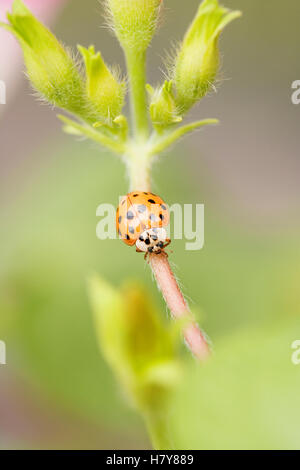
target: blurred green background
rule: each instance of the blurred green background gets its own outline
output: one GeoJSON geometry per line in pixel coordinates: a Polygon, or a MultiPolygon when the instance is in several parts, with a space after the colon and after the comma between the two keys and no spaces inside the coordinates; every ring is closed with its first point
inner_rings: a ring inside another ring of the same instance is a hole
{"type": "MultiPolygon", "coordinates": [[[[200,118],[217,117],[222,125],[206,129],[164,156],[154,168],[153,190],[170,203],[205,203],[205,248],[197,253],[184,251],[184,241],[173,241],[171,259],[187,297],[199,312],[200,322],[223,358],[208,375],[204,391],[200,380],[198,397],[209,411],[202,419],[213,428],[206,437],[195,431],[205,448],[257,445],[255,441],[239,439],[242,423],[253,436],[258,429],[245,418],[238,418],[232,441],[223,443],[224,433],[214,435],[230,417],[217,412],[229,404],[212,391],[214,384],[230,398],[233,388],[239,396],[235,398],[247,417],[252,389],[265,391],[259,402],[264,411],[269,403],[265,424],[276,411],[277,400],[268,400],[270,389],[285,397],[281,412],[289,417],[286,427],[293,436],[299,405],[297,388],[300,384],[300,366],[291,366],[291,343],[300,337],[300,292],[299,211],[300,207],[299,108],[291,103],[291,83],[300,77],[300,65],[298,48],[300,5],[298,1],[226,0],[226,6],[243,10],[243,17],[228,28],[221,40],[222,66],[218,91],[204,100],[191,114],[200,118]],[[243,362],[237,343],[248,345],[248,333],[255,341],[256,353],[243,362]],[[257,370],[263,361],[274,373],[268,389],[263,383],[266,374],[257,370]],[[218,372],[229,366],[232,374],[225,378],[218,372]],[[282,325],[273,332],[273,324],[282,325]]],[[[86,276],[95,271],[114,284],[119,284],[130,275],[143,280],[165,315],[165,307],[142,257],[117,240],[99,241],[96,237],[96,208],[102,202],[117,204],[119,195],[127,192],[125,169],[117,158],[102,151],[96,145],[63,135],[54,112],[34,100],[24,78],[15,99],[7,104],[0,120],[1,161],[0,188],[0,254],[0,339],[7,343],[7,366],[0,366],[0,448],[81,448],[126,449],[149,448],[150,444],[140,419],[128,406],[98,350],[86,290],[86,276]]],[[[52,28],[62,41],[70,46],[95,44],[108,62],[124,64],[122,53],[116,41],[103,26],[103,7],[95,0],[70,0],[52,28]]],[[[149,52],[149,80],[153,85],[162,79],[161,64],[171,44],[181,39],[198,6],[198,1],[166,0],[162,24],[149,52]]],[[[187,426],[193,402],[191,386],[177,397],[178,419],[187,426]]],[[[271,439],[267,431],[261,435],[262,447],[296,446],[282,427],[285,437],[271,439]]],[[[175,437],[184,448],[197,448],[198,440],[180,435],[175,437]]]]}

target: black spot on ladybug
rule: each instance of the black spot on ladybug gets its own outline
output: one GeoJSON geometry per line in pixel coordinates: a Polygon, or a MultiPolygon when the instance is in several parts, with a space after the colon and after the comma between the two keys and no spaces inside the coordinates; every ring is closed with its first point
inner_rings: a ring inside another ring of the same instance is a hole
{"type": "Polygon", "coordinates": [[[119,216],[118,218],[118,222],[121,223],[122,217],[123,216],[119,216]]]}
{"type": "Polygon", "coordinates": [[[163,220],[164,220],[164,215],[163,214],[159,214],[160,219],[163,220]]]}
{"type": "Polygon", "coordinates": [[[118,232],[120,237],[122,237],[122,234],[119,228],[118,232]]]}
{"type": "Polygon", "coordinates": [[[158,236],[154,234],[152,234],[151,237],[153,241],[156,241],[158,238],[158,236]]]}
{"type": "Polygon", "coordinates": [[[143,236],[141,235],[139,238],[139,240],[143,242],[144,240],[143,236]]]}
{"type": "Polygon", "coordinates": [[[137,194],[133,194],[133,197],[137,197],[139,195],[137,194]]]}
{"type": "Polygon", "coordinates": [[[129,211],[128,211],[126,216],[128,220],[132,220],[134,217],[134,216],[133,212],[129,211]]]}
{"type": "Polygon", "coordinates": [[[130,240],[130,237],[127,233],[125,236],[125,239],[130,240]]]}
{"type": "Polygon", "coordinates": [[[143,205],[139,205],[138,208],[138,212],[142,213],[146,211],[146,206],[142,204],[143,205]]]}
{"type": "Polygon", "coordinates": [[[149,247],[148,250],[148,252],[152,253],[153,251],[153,247],[149,247]]]}
{"type": "Polygon", "coordinates": [[[148,199],[148,202],[152,204],[155,204],[155,201],[152,199],[148,199]]]}
{"type": "Polygon", "coordinates": [[[150,244],[150,240],[148,237],[145,241],[145,244],[148,245],[150,244]]]}
{"type": "Polygon", "coordinates": [[[134,227],[131,227],[131,225],[128,229],[131,234],[134,234],[134,227]]]}
{"type": "Polygon", "coordinates": [[[163,204],[161,204],[161,208],[164,210],[166,210],[167,209],[165,205],[163,204]]]}
{"type": "Polygon", "coordinates": [[[145,195],[148,195],[148,192],[144,192],[145,195]]]}

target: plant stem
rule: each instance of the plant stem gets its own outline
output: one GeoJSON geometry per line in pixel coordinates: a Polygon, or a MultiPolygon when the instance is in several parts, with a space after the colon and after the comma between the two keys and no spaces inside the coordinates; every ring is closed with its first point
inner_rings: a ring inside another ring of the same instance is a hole
{"type": "MultiPolygon", "coordinates": [[[[149,259],[149,263],[156,279],[157,283],[170,310],[172,315],[175,319],[186,320],[186,323],[183,329],[183,334],[186,342],[189,348],[195,357],[200,360],[206,359],[210,352],[209,347],[203,334],[197,324],[193,319],[190,311],[176,280],[168,261],[168,256],[164,253],[159,254],[150,254],[149,259]]],[[[125,159],[128,170],[130,182],[130,191],[136,190],[139,191],[151,191],[150,175],[151,163],[146,145],[140,145],[134,144],[129,148],[125,159]]]]}
{"type": "Polygon", "coordinates": [[[130,184],[130,191],[150,191],[151,185],[151,180],[150,176],[152,160],[149,156],[149,143],[141,143],[134,141],[136,142],[130,142],[125,153],[124,159],[127,167],[130,184]]]}
{"type": "MultiPolygon", "coordinates": [[[[166,252],[159,254],[150,254],[149,258],[149,262],[158,285],[169,308],[173,317],[184,321],[183,334],[187,345],[195,357],[201,361],[206,359],[210,355],[210,350],[204,335],[193,318],[187,303],[180,289],[170,266],[166,252]]],[[[149,150],[146,144],[133,143],[128,149],[125,160],[127,165],[130,182],[130,190],[149,191],[151,190],[150,176],[151,162],[149,158],[149,150]]]]}
{"type": "Polygon", "coordinates": [[[151,410],[147,413],[144,413],[144,417],[151,440],[153,447],[157,450],[173,450],[174,448],[170,441],[169,437],[169,433],[167,427],[167,423],[168,421],[165,413],[160,409],[160,413],[151,410]]]}
{"type": "Polygon", "coordinates": [[[137,140],[146,140],[149,133],[149,129],[147,111],[147,106],[146,91],[145,87],[146,83],[146,52],[138,52],[133,49],[128,49],[125,53],[130,84],[131,100],[131,108],[134,131],[134,135],[137,140]]]}
{"type": "Polygon", "coordinates": [[[149,159],[143,159],[141,158],[137,163],[134,158],[126,161],[129,175],[130,183],[130,191],[150,191],[151,186],[150,175],[150,163],[149,159]]]}
{"type": "MultiPolygon", "coordinates": [[[[129,142],[125,156],[130,182],[130,190],[150,191],[150,179],[151,155],[158,153],[183,135],[197,128],[207,124],[215,123],[217,120],[207,120],[190,124],[174,131],[155,145],[149,139],[149,130],[147,113],[145,65],[146,60],[145,53],[138,52],[133,49],[128,49],[125,52],[130,83],[132,113],[132,117],[134,128],[134,140],[129,142]]],[[[209,348],[204,336],[192,316],[188,306],[177,283],[168,261],[167,255],[164,253],[160,254],[153,254],[149,256],[149,261],[159,288],[162,292],[164,298],[174,318],[187,321],[182,331],[188,346],[196,358],[203,361],[209,354],[209,348]]],[[[157,429],[161,429],[161,423],[158,424],[157,429]]],[[[156,441],[160,442],[160,438],[156,441]]]]}
{"type": "Polygon", "coordinates": [[[187,322],[183,329],[183,334],[186,342],[189,348],[195,357],[200,360],[204,360],[210,355],[210,350],[204,335],[201,331],[197,324],[191,317],[191,313],[187,303],[184,298],[169,264],[167,255],[164,253],[159,254],[151,254],[149,257],[149,261],[158,285],[169,308],[173,317],[182,320],[187,320],[187,322]]]}

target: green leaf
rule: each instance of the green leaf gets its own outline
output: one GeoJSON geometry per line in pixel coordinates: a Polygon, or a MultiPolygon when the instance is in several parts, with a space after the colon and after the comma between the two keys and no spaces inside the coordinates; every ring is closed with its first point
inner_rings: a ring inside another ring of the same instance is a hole
{"type": "Polygon", "coordinates": [[[128,122],[125,116],[123,115],[119,115],[113,121],[115,125],[117,125],[120,130],[120,134],[122,139],[124,142],[127,140],[128,134],[128,122]]]}
{"type": "Polygon", "coordinates": [[[164,151],[184,136],[201,128],[207,125],[217,124],[219,121],[216,119],[207,119],[205,120],[198,121],[182,126],[175,130],[171,131],[166,135],[158,139],[153,145],[150,155],[157,155],[164,151]]]}
{"type": "Polygon", "coordinates": [[[111,367],[128,398],[136,407],[145,420],[155,448],[171,448],[168,431],[166,427],[165,412],[175,387],[178,383],[181,375],[181,371],[178,360],[178,354],[179,334],[175,339],[172,329],[168,329],[158,314],[156,309],[146,291],[137,283],[127,282],[119,291],[102,279],[94,276],[89,283],[89,291],[95,319],[96,332],[103,355],[111,367]]]}
{"type": "Polygon", "coordinates": [[[96,330],[100,347],[104,356],[111,367],[132,401],[142,408],[159,408],[165,405],[166,394],[178,379],[177,347],[179,339],[179,334],[175,339],[160,318],[150,299],[140,285],[128,281],[119,291],[101,278],[94,276],[89,283],[89,292],[94,314],[96,330]]]}
{"type": "Polygon", "coordinates": [[[300,367],[293,364],[291,359],[293,351],[291,345],[300,335],[300,317],[282,323],[239,331],[214,345],[215,356],[201,368],[191,364],[171,406],[169,427],[171,431],[171,437],[177,449],[299,449],[300,394],[300,367]]]}

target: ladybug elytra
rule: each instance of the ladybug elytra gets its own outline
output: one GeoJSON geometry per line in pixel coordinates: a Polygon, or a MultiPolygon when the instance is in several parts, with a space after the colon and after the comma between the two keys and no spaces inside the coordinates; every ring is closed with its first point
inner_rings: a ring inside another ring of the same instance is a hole
{"type": "Polygon", "coordinates": [[[149,253],[160,254],[171,241],[168,237],[165,228],[169,224],[170,218],[169,212],[166,204],[160,197],[150,192],[133,191],[122,198],[118,207],[116,215],[116,225],[119,236],[127,245],[131,246],[136,245],[136,252],[145,252],[145,259],[149,253]]]}

